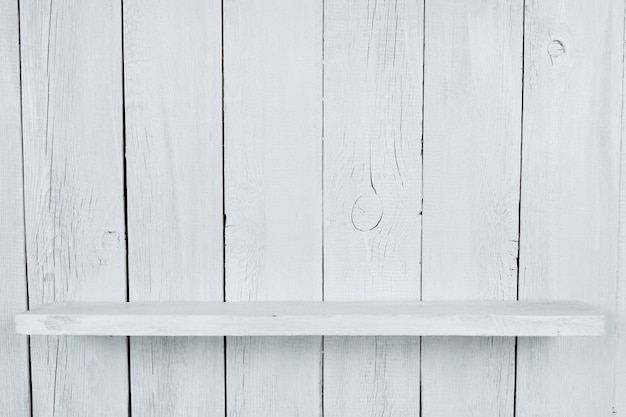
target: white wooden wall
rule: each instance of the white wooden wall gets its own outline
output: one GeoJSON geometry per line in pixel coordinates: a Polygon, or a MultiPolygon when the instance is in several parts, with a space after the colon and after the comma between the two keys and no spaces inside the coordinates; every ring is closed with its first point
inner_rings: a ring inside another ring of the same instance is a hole
{"type": "Polygon", "coordinates": [[[401,416],[604,417],[626,415],[626,168],[624,90],[624,2],[620,0],[530,0],[457,2],[450,0],[270,0],[156,0],[0,0],[0,416],[256,416],[290,417],[401,416]],[[53,301],[150,301],[363,300],[580,299],[601,308],[611,319],[608,335],[600,338],[300,337],[156,338],[18,336],[13,329],[13,315],[29,307],[53,301]]]}

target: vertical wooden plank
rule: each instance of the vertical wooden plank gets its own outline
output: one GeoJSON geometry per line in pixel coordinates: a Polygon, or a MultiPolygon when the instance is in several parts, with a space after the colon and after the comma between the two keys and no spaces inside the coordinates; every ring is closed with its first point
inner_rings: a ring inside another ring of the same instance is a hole
{"type": "Polygon", "coordinates": [[[20,60],[18,2],[14,0],[1,0],[0,6],[0,89],[2,96],[0,107],[0,175],[0,230],[2,234],[0,242],[0,340],[0,412],[2,416],[30,417],[29,368],[28,337],[17,335],[14,329],[14,315],[26,309],[27,305],[23,194],[21,112],[20,89],[20,60]]]}
{"type": "MultiPolygon", "coordinates": [[[[129,0],[124,2],[124,46],[128,206],[130,301],[222,301],[223,295],[222,118],[221,33],[221,1],[157,1],[129,0]]],[[[223,338],[131,338],[132,416],[200,416],[224,414],[224,369],[223,338]]]]}
{"type": "MultiPolygon", "coordinates": [[[[626,112],[625,108],[626,100],[626,25],[623,34],[624,59],[622,63],[622,93],[621,102],[622,106],[621,123],[621,142],[619,198],[619,213],[618,260],[618,276],[616,294],[616,310],[615,314],[616,326],[616,336],[614,385],[613,390],[614,395],[612,412],[620,416],[626,414],[626,112]]],[[[624,12],[626,16],[626,2],[624,2],[624,12]]]]}
{"type": "MultiPolygon", "coordinates": [[[[516,298],[521,121],[523,6],[521,0],[503,3],[495,1],[465,2],[443,1],[425,4],[424,158],[423,271],[422,296],[424,300],[447,299],[494,299],[507,300],[516,298]]],[[[515,338],[424,338],[422,345],[422,394],[423,416],[513,416],[515,338]]]]}
{"type": "MultiPolygon", "coordinates": [[[[121,12],[119,1],[52,2],[48,1],[27,1],[21,3],[20,14],[23,93],[23,119],[26,231],[29,301],[31,307],[44,303],[74,300],[85,301],[124,301],[126,297],[126,254],[124,213],[121,12]]],[[[33,416],[125,416],[128,409],[127,347],[124,338],[98,338],[32,337],[31,342],[33,416]]]]}
{"type": "MultiPolygon", "coordinates": [[[[525,33],[524,96],[519,293],[520,299],[577,299],[591,303],[614,317],[617,252],[620,120],[624,3],[620,0],[601,2],[575,1],[546,2],[527,0],[525,33]]],[[[613,328],[609,334],[602,338],[561,339],[521,338],[518,343],[516,416],[611,416],[613,328]]]]}
{"type": "MultiPolygon", "coordinates": [[[[420,299],[421,196],[421,141],[423,22],[423,3],[403,0],[376,2],[351,2],[326,0],[324,7],[324,300],[420,299]]],[[[397,337],[375,337],[361,338],[327,337],[324,344],[324,413],[326,417],[378,415],[415,416],[419,411],[419,338],[397,337]]]]}
{"type": "MultiPolygon", "coordinates": [[[[262,2],[240,0],[224,2],[225,174],[226,247],[226,301],[301,300],[321,300],[322,294],[322,199],[321,86],[322,68],[322,2],[317,0],[296,1],[280,0],[268,5],[262,2]]],[[[227,414],[234,416],[319,416],[321,412],[321,337],[228,337],[227,342],[227,414]]]]}

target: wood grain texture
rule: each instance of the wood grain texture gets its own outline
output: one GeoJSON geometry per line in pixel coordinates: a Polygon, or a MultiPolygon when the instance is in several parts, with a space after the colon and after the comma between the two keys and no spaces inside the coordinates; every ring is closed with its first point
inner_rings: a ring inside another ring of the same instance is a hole
{"type": "MultiPolygon", "coordinates": [[[[489,335],[512,336],[540,336],[603,335],[605,330],[605,316],[583,304],[572,302],[463,301],[428,302],[408,301],[315,302],[311,301],[287,302],[247,302],[143,302],[121,303],[60,303],[41,306],[16,316],[16,328],[20,333],[34,334],[184,336],[247,335],[253,336],[274,335],[282,336],[309,335],[444,335],[485,336],[489,335]]],[[[386,346],[387,342],[383,340],[373,342],[374,346],[386,346]]],[[[337,339],[344,347],[347,341],[337,339]]],[[[346,368],[348,362],[337,362],[346,368]]],[[[333,355],[329,360],[342,355],[333,355]]]]}
{"type": "MultiPolygon", "coordinates": [[[[524,76],[524,100],[519,299],[556,299],[571,298],[586,301],[613,317],[616,292],[617,253],[620,120],[624,2],[615,0],[595,3],[585,1],[545,2],[531,0],[526,2],[524,76]]],[[[611,416],[614,335],[612,330],[605,338],[563,341],[540,339],[519,339],[518,347],[516,415],[520,417],[535,416],[611,416]]]]}
{"type": "Polygon", "coordinates": [[[2,96],[0,103],[0,288],[0,368],[0,416],[30,417],[30,386],[28,337],[15,335],[12,317],[27,306],[25,245],[23,197],[20,73],[19,28],[18,5],[16,0],[1,0],[0,6],[0,89],[2,96]]]}
{"type": "MultiPolygon", "coordinates": [[[[324,300],[420,300],[421,162],[423,3],[418,1],[351,2],[328,0],[324,2],[324,300]]],[[[324,415],[328,417],[351,415],[383,415],[414,416],[419,407],[419,338],[347,338],[327,337],[324,343],[324,415]]]]}
{"type": "MultiPolygon", "coordinates": [[[[295,2],[284,0],[272,2],[271,7],[261,2],[242,0],[224,2],[225,207],[226,223],[226,301],[283,300],[322,300],[322,144],[321,140],[322,44],[322,2],[310,0],[295,2]]],[[[227,414],[240,417],[253,416],[296,415],[307,417],[319,416],[321,412],[321,338],[227,338],[227,414]]]]}
{"type": "MultiPolygon", "coordinates": [[[[153,1],[130,0],[124,2],[124,44],[129,250],[129,284],[131,301],[223,301],[222,112],[221,53],[221,1],[153,1]]],[[[131,354],[132,416],[200,416],[225,414],[223,338],[131,338],[131,354]]]]}
{"type": "MultiPolygon", "coordinates": [[[[56,2],[44,1],[21,2],[20,17],[23,96],[23,127],[26,230],[29,300],[30,307],[54,301],[126,301],[126,253],[124,213],[121,10],[119,1],[56,2]]],[[[31,339],[32,397],[33,416],[127,416],[129,394],[126,344],[123,338],[88,338],[36,337],[31,339]]]]}
{"type": "MultiPolygon", "coordinates": [[[[619,213],[618,260],[618,276],[616,294],[616,304],[615,321],[616,339],[614,371],[613,403],[612,412],[618,416],[626,415],[626,110],[624,105],[626,100],[626,25],[624,31],[624,57],[622,75],[622,103],[620,173],[619,198],[619,213]]],[[[626,2],[624,11],[626,16],[626,2]]]]}
{"type": "MultiPolygon", "coordinates": [[[[443,1],[425,4],[424,146],[424,184],[422,300],[459,299],[479,299],[514,300],[516,296],[521,117],[523,8],[521,0],[508,3],[493,1],[465,2],[443,1]]],[[[513,416],[515,345],[512,338],[492,338],[456,339],[424,338],[422,344],[422,411],[424,416],[513,416]]]]}

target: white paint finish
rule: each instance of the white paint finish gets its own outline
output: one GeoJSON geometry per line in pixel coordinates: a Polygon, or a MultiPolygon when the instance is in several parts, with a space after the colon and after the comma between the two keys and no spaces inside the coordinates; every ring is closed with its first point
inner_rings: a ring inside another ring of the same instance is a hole
{"type": "MultiPolygon", "coordinates": [[[[22,79],[26,231],[29,301],[31,307],[48,302],[77,300],[86,301],[124,301],[126,297],[126,261],[124,211],[123,159],[121,7],[119,1],[58,2],[30,1],[20,3],[22,79]]],[[[43,337],[31,339],[32,397],[33,416],[126,416],[128,408],[127,348],[124,339],[43,337]]]]}
{"type": "Polygon", "coordinates": [[[20,82],[20,62],[18,8],[17,1],[3,0],[0,4],[0,88],[2,95],[0,109],[0,269],[0,368],[0,416],[30,417],[29,368],[28,338],[16,335],[13,326],[13,315],[27,307],[26,272],[23,199],[20,82]]]}
{"type": "Polygon", "coordinates": [[[243,415],[280,416],[313,416],[321,414],[321,337],[227,337],[227,415],[239,416],[243,415]]]}
{"type": "MultiPolygon", "coordinates": [[[[312,0],[296,2],[281,0],[268,5],[262,2],[241,0],[224,2],[224,59],[226,267],[226,301],[283,300],[322,300],[322,187],[321,97],[322,89],[322,1],[312,0]]],[[[227,338],[227,414],[234,416],[295,415],[315,417],[321,414],[321,338],[288,339],[276,338],[227,338]]]]}
{"type": "MultiPolygon", "coordinates": [[[[557,299],[572,298],[586,301],[612,317],[615,307],[617,258],[620,117],[623,44],[623,1],[589,2],[585,1],[551,2],[526,0],[524,107],[520,256],[520,299],[541,298],[557,299]]],[[[574,417],[611,415],[614,345],[613,326],[609,326],[610,333],[604,338],[574,340],[519,339],[518,347],[516,416],[520,417],[535,416],[574,417]]]]}
{"type": "MultiPolygon", "coordinates": [[[[22,21],[24,64],[24,77],[27,202],[30,206],[28,220],[29,248],[36,253],[28,258],[32,267],[33,262],[44,266],[31,269],[31,286],[39,287],[34,305],[41,303],[41,293],[49,294],[45,300],[52,301],[55,297],[49,292],[55,288],[50,284],[56,282],[60,294],[56,299],[106,299],[122,286],[118,274],[111,271],[123,271],[120,261],[123,257],[123,245],[119,254],[114,248],[118,237],[114,234],[104,236],[104,250],[91,244],[101,238],[92,230],[100,230],[102,219],[114,219],[115,225],[123,225],[120,219],[121,157],[110,158],[110,149],[121,149],[119,134],[108,135],[109,128],[100,129],[101,124],[111,123],[116,126],[115,132],[119,132],[121,118],[117,112],[120,105],[107,100],[118,102],[119,76],[111,76],[111,61],[107,55],[111,51],[119,55],[119,32],[122,24],[118,21],[102,32],[97,25],[110,23],[111,16],[119,16],[119,5],[114,3],[112,12],[103,5],[93,4],[72,5],[54,2],[52,15],[49,2],[22,2],[22,21]],[[62,202],[50,210],[46,185],[50,178],[60,184],[63,169],[61,165],[65,152],[71,155],[76,166],[73,177],[69,176],[71,182],[83,188],[96,188],[97,204],[94,212],[81,205],[85,193],[63,190],[57,186],[55,196],[62,202]],[[76,255],[79,267],[86,271],[79,280],[71,279],[68,291],[62,288],[68,256],[76,255]],[[95,275],[89,272],[91,254],[106,255],[110,249],[113,261],[105,260],[108,264],[100,266],[95,275]],[[46,126],[54,133],[54,156],[43,157],[46,126]],[[68,8],[70,17],[56,19],[57,7],[68,8]],[[46,115],[48,107],[48,82],[51,91],[50,124],[46,115]],[[101,61],[106,65],[91,65],[85,70],[85,63],[101,61]],[[109,44],[111,49],[98,47],[97,42],[109,44]],[[73,47],[74,43],[82,44],[89,43],[90,47],[73,47]],[[64,141],[71,144],[60,149],[58,144],[64,141]],[[104,146],[105,152],[94,148],[94,144],[104,146]],[[52,54],[48,55],[48,40],[50,40],[52,54]],[[105,161],[101,164],[98,159],[103,153],[105,161]],[[74,240],[66,239],[68,235],[77,236],[74,240]],[[56,273],[56,281],[47,272],[56,273]],[[52,63],[52,71],[48,71],[48,62],[52,63]],[[55,165],[51,170],[49,163],[52,160],[55,165]],[[102,184],[112,178],[112,184],[102,184]],[[54,209],[64,209],[53,214],[54,209]],[[56,243],[47,243],[60,238],[56,243]],[[110,211],[102,208],[114,207],[110,211]]],[[[528,67],[527,77],[534,77],[536,86],[533,95],[536,108],[531,115],[536,119],[533,123],[541,132],[530,129],[532,134],[530,141],[540,146],[530,150],[543,159],[535,164],[530,175],[531,183],[547,182],[549,186],[543,187],[537,200],[542,207],[534,213],[529,213],[533,228],[529,233],[542,233],[541,238],[530,241],[527,249],[534,252],[532,266],[527,274],[529,287],[547,299],[558,297],[590,298],[596,305],[611,309],[615,300],[613,292],[598,288],[598,283],[603,283],[603,277],[614,273],[615,263],[608,258],[614,251],[603,239],[615,232],[615,211],[607,205],[615,206],[614,191],[615,160],[611,159],[607,164],[604,158],[616,158],[613,135],[604,134],[609,130],[613,131],[615,100],[612,94],[620,90],[606,70],[607,54],[611,55],[611,74],[615,72],[614,60],[622,46],[614,37],[614,33],[621,24],[622,5],[607,2],[593,9],[584,6],[580,15],[570,18],[580,7],[577,3],[553,2],[534,9],[535,17],[529,22],[530,33],[542,33],[527,45],[527,50],[533,49],[540,64],[528,67]],[[615,7],[608,13],[605,8],[611,4],[615,7]],[[570,37],[558,41],[563,33],[570,37]],[[604,40],[610,36],[609,46],[604,40]],[[599,273],[588,274],[589,269],[599,273]],[[571,60],[572,52],[576,58],[571,60]],[[575,139],[569,144],[570,137],[575,139]],[[544,239],[550,242],[547,246],[544,239]]],[[[45,352],[44,338],[35,337],[32,345],[41,351],[34,355],[34,371],[36,379],[34,388],[36,399],[35,415],[52,415],[50,404],[46,408],[42,404],[56,402],[57,414],[63,415],[68,402],[72,404],[71,412],[80,415],[114,414],[118,411],[125,413],[124,401],[115,401],[115,411],[101,405],[106,400],[102,391],[119,393],[124,390],[120,383],[123,373],[115,370],[120,361],[117,355],[121,349],[116,338],[78,338],[58,339],[60,355],[56,355],[56,338],[49,338],[50,353],[45,352]],[[96,379],[84,389],[80,379],[91,366],[94,370],[96,379]],[[52,375],[52,366],[65,370],[52,375]],[[54,400],[52,384],[56,384],[58,394],[54,400]],[[89,344],[95,344],[99,351],[84,347],[89,344]],[[40,375],[49,375],[49,380],[43,381],[40,375]],[[84,356],[71,351],[88,352],[84,356]],[[67,350],[70,354],[66,359],[63,352],[67,350]]],[[[606,357],[611,357],[603,347],[594,342],[569,339],[565,342],[544,339],[535,341],[525,357],[535,364],[529,371],[522,370],[521,376],[529,387],[521,385],[519,415],[566,415],[577,414],[590,415],[605,414],[609,407],[603,404],[613,390],[606,385],[613,377],[605,377],[604,361],[599,368],[594,366],[606,357]],[[593,408],[602,401],[600,412],[593,408]],[[551,370],[547,369],[554,363],[558,364],[551,370]],[[561,353],[573,349],[574,353],[561,353]],[[601,377],[601,384],[595,383],[601,377]],[[584,353],[578,352],[580,346],[584,353]]],[[[338,338],[343,345],[341,355],[326,358],[326,379],[334,379],[330,372],[331,367],[336,370],[334,375],[347,384],[354,382],[359,383],[358,375],[363,375],[366,382],[384,370],[388,373],[385,381],[397,380],[395,370],[415,367],[414,357],[403,343],[410,345],[410,340],[402,338],[376,339],[378,341],[389,340],[402,358],[392,365],[384,361],[388,345],[358,338],[338,338]],[[369,370],[359,374],[353,379],[348,369],[353,369],[351,353],[360,348],[374,360],[367,363],[369,370]]],[[[5,49],[5,31],[17,30],[4,22],[13,18],[11,13],[16,13],[17,2],[10,2],[9,8],[0,11],[0,19],[3,23],[0,38],[3,44],[1,66],[3,66],[1,82],[3,95],[1,107],[0,124],[3,139],[13,137],[19,117],[9,110],[15,103],[7,97],[14,97],[18,82],[13,71],[4,71],[4,65],[13,65],[14,47],[5,49]]],[[[19,227],[20,203],[14,188],[2,188],[2,244],[7,244],[1,250],[2,276],[13,270],[11,265],[18,265],[23,254],[19,249],[19,232],[14,236],[6,231],[19,227]]],[[[190,375],[197,369],[206,370],[209,366],[196,367],[193,361],[187,361],[186,355],[202,355],[199,351],[191,353],[189,344],[179,346],[177,337],[163,342],[170,345],[156,352],[154,356],[143,355],[134,362],[144,369],[151,363],[168,363],[182,373],[190,375]]],[[[3,412],[8,400],[11,405],[24,400],[10,394],[11,390],[20,390],[20,377],[5,373],[6,366],[19,368],[15,354],[9,353],[0,360],[4,379],[0,379],[0,386],[7,395],[0,395],[0,414],[19,415],[15,412],[3,412]]],[[[459,367],[458,381],[476,381],[472,368],[466,366],[475,360],[470,351],[462,350],[460,355],[454,355],[456,345],[469,341],[447,340],[440,346],[451,356],[449,364],[440,362],[434,365],[447,365],[442,368],[459,367]]],[[[266,340],[254,339],[249,342],[255,344],[253,356],[247,356],[249,366],[260,361],[268,361],[268,366],[297,368],[298,358],[291,358],[285,366],[281,356],[287,351],[280,346],[257,347],[266,340]]],[[[369,381],[340,391],[326,391],[326,403],[331,402],[331,396],[343,395],[338,393],[354,392],[361,387],[375,387],[363,396],[394,398],[388,405],[398,398],[406,398],[415,392],[415,386],[386,385],[389,391],[382,390],[369,381]]],[[[619,414],[624,412],[625,379],[623,352],[623,337],[617,340],[616,393],[615,411],[619,414]]],[[[2,158],[7,159],[0,165],[2,184],[15,184],[19,158],[14,158],[15,150],[6,152],[9,141],[2,141],[2,158]]],[[[259,379],[258,387],[265,387],[265,391],[251,402],[249,396],[241,395],[238,400],[248,399],[247,405],[264,409],[261,400],[276,394],[266,388],[272,385],[272,379],[259,379]]],[[[8,297],[0,305],[9,307],[15,303],[23,306],[22,298],[12,296],[12,280],[10,285],[4,285],[0,297],[8,297]]],[[[618,287],[618,325],[623,333],[624,285],[618,287]]],[[[360,230],[370,227],[371,216],[362,216],[356,211],[355,222],[360,230]]],[[[362,207],[382,207],[383,203],[367,194],[360,202],[362,207]]],[[[0,338],[0,345],[7,343],[13,349],[19,349],[20,342],[14,343],[10,338],[0,338]]],[[[438,389],[451,389],[447,378],[437,378],[438,389]]],[[[154,390],[154,398],[158,399],[172,392],[163,384],[164,390],[154,390]]],[[[391,408],[376,408],[369,404],[362,408],[382,414],[391,408]]],[[[490,349],[486,347],[478,353],[478,362],[485,361],[490,349]]],[[[382,295],[387,291],[397,294],[396,288],[379,287],[375,290],[382,295]]],[[[178,291],[169,280],[163,286],[163,291],[178,291]]],[[[189,38],[184,49],[190,50],[198,40],[189,38]]],[[[300,385],[296,395],[304,395],[308,381],[300,385]]],[[[193,95],[186,92],[175,102],[179,104],[193,95]]],[[[345,408],[337,409],[339,414],[356,408],[348,404],[345,408]]],[[[126,48],[132,49],[130,42],[133,37],[127,32],[126,48]]],[[[486,378],[489,382],[501,376],[493,372],[486,378]]],[[[378,1],[377,11],[386,10],[387,5],[378,1]]],[[[166,108],[174,101],[171,97],[161,102],[166,108]]],[[[126,13],[133,10],[133,3],[125,2],[126,13]]],[[[319,349],[319,339],[316,338],[310,349],[319,349]]],[[[166,28],[170,15],[159,21],[166,28]]],[[[240,384],[240,392],[245,392],[251,386],[240,384]]],[[[498,393],[490,391],[483,395],[496,398],[498,393]]],[[[492,339],[495,343],[508,343],[507,339],[492,339]]],[[[375,19],[374,28],[386,24],[375,19]]],[[[176,9],[170,13],[177,17],[182,11],[176,9]]],[[[326,3],[327,17],[331,12],[331,5],[326,3]]],[[[174,56],[178,53],[166,48],[166,53],[174,56]]],[[[176,71],[164,69],[164,77],[176,71]]],[[[327,113],[332,101],[327,97],[326,108],[327,113]]],[[[143,25],[138,23],[126,31],[131,31],[143,25]]],[[[249,116],[242,113],[238,120],[246,120],[249,116]]],[[[212,216],[211,221],[221,222],[221,218],[212,216]]],[[[162,413],[169,413],[172,409],[161,408],[162,413]]],[[[369,275],[374,286],[379,281],[369,275]]],[[[164,198],[161,204],[170,204],[170,200],[164,198]]],[[[502,63],[497,59],[493,59],[494,66],[502,63]]],[[[467,409],[462,409],[460,415],[468,414],[467,409]]],[[[482,342],[489,344],[492,340],[484,338],[482,342]]],[[[426,7],[439,7],[435,2],[426,7]]],[[[119,71],[117,58],[114,70],[119,71]]],[[[119,235],[124,246],[123,232],[119,235]]],[[[174,395],[183,397],[182,391],[174,395]]],[[[137,397],[147,395],[136,392],[137,397]]],[[[140,83],[144,76],[139,72],[140,83]]],[[[508,380],[510,373],[502,376],[508,380]]],[[[159,59],[175,59],[170,56],[159,59]]],[[[349,268],[361,268],[360,264],[349,268]]],[[[622,276],[624,268],[619,264],[622,276]]],[[[183,24],[179,28],[189,29],[183,24]]],[[[162,48],[160,43],[154,49],[162,48]]],[[[346,280],[346,286],[353,285],[346,280]]],[[[146,337],[137,341],[143,343],[146,337]]],[[[215,29],[206,25],[207,30],[215,29]]],[[[494,409],[484,409],[488,413],[494,409]]],[[[449,61],[455,62],[456,56],[449,61]]],[[[135,19],[141,21],[141,15],[135,19]]],[[[385,405],[379,401],[375,404],[385,405]]],[[[341,401],[335,398],[334,403],[341,401]]]]}
{"type": "Polygon", "coordinates": [[[421,4],[412,1],[382,2],[378,5],[331,0],[325,2],[324,47],[324,300],[403,299],[420,299],[421,163],[422,35],[423,13],[421,4]]]}
{"type": "MultiPolygon", "coordinates": [[[[128,0],[124,2],[124,44],[129,250],[129,284],[131,301],[223,301],[222,117],[221,48],[221,1],[157,1],[128,0]]],[[[223,338],[134,338],[130,340],[131,352],[132,416],[200,416],[225,414],[223,338]]]]}
{"type": "Polygon", "coordinates": [[[324,405],[325,415],[338,416],[366,415],[377,416],[409,415],[414,416],[419,415],[419,397],[420,393],[419,378],[419,338],[415,337],[326,337],[324,353],[324,405]],[[367,414],[354,414],[360,411],[367,414]]]}
{"type": "MultiPolygon", "coordinates": [[[[626,100],[626,71],[622,73],[622,102],[621,143],[619,201],[619,213],[618,260],[618,276],[616,294],[616,309],[615,316],[616,336],[615,361],[614,366],[615,374],[613,408],[612,412],[619,416],[626,415],[626,129],[626,111],[624,107],[626,100]]],[[[625,25],[624,39],[625,59],[626,57],[626,27],[625,25]]],[[[623,63],[623,68],[626,68],[626,59],[623,63]]]]}
{"type": "Polygon", "coordinates": [[[127,146],[129,240],[130,295],[132,300],[175,300],[222,301],[223,287],[222,137],[221,84],[221,32],[220,3],[189,0],[183,2],[130,0],[124,3],[126,136],[127,146]]]}
{"type": "Polygon", "coordinates": [[[223,338],[142,337],[140,338],[131,338],[131,355],[132,416],[224,416],[224,369],[223,338]]]}
{"type": "MultiPolygon", "coordinates": [[[[420,300],[421,130],[423,22],[422,1],[351,2],[328,0],[324,2],[324,300],[420,300]]],[[[324,416],[373,415],[413,416],[419,408],[419,338],[345,338],[329,337],[324,340],[324,416]]],[[[381,319],[363,316],[337,334],[421,334],[417,329],[393,329],[403,320],[399,318],[381,319]],[[372,324],[379,328],[374,331],[362,331],[363,327],[372,324]]]]}
{"type": "MultiPolygon", "coordinates": [[[[16,316],[16,329],[23,334],[123,335],[162,336],[185,335],[196,336],[219,335],[470,335],[531,336],[591,336],[604,334],[605,318],[603,314],[577,302],[429,301],[403,301],[323,302],[304,301],[300,302],[190,302],[64,303],[44,305],[16,316]]],[[[334,338],[332,344],[343,346],[339,351],[355,353],[345,349],[350,342],[334,338]]],[[[385,338],[377,341],[372,340],[371,346],[386,346],[385,338]]],[[[409,350],[410,343],[400,342],[401,350],[409,350]]]]}
{"type": "Polygon", "coordinates": [[[485,338],[455,338],[423,338],[422,373],[422,416],[511,416],[513,407],[515,364],[514,338],[493,337],[485,338]]]}
{"type": "MultiPolygon", "coordinates": [[[[516,296],[521,119],[523,5],[521,0],[512,3],[493,1],[468,2],[442,1],[425,4],[424,167],[423,259],[422,298],[426,300],[455,299],[479,299],[514,300],[516,296]]],[[[427,338],[422,340],[422,408],[424,416],[512,416],[514,399],[514,339],[453,339],[427,338]]]]}
{"type": "Polygon", "coordinates": [[[516,268],[519,192],[521,96],[522,8],[521,0],[513,6],[492,1],[467,4],[446,1],[426,6],[424,153],[423,299],[487,299],[508,300],[516,298],[516,268]]]}
{"type": "Polygon", "coordinates": [[[321,3],[309,0],[297,5],[286,0],[274,3],[272,8],[252,1],[239,0],[224,5],[225,143],[226,263],[226,297],[228,301],[298,299],[321,300],[321,211],[322,152],[321,133],[321,25],[321,3]]]}

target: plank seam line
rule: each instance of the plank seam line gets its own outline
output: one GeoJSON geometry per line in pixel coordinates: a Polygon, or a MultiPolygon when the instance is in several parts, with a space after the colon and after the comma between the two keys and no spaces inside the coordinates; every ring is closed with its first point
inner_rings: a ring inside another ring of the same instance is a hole
{"type": "Polygon", "coordinates": [[[426,0],[424,0],[422,13],[423,17],[422,50],[422,86],[421,109],[421,150],[420,154],[421,160],[421,201],[420,224],[420,284],[419,282],[420,301],[423,301],[423,247],[424,201],[424,125],[425,119],[424,115],[425,91],[425,60],[426,56],[425,54],[426,32],[426,0]]]}
{"type": "MultiPolygon", "coordinates": [[[[222,213],[223,217],[222,250],[223,271],[222,282],[222,296],[223,302],[226,302],[226,222],[225,195],[226,191],[225,186],[225,87],[224,64],[224,1],[221,0],[220,4],[221,32],[221,106],[222,150],[222,213]]],[[[227,337],[223,336],[223,393],[224,397],[223,402],[224,412],[224,416],[228,417],[227,394],[228,396],[227,383],[227,337]]]]}
{"type": "MultiPolygon", "coordinates": [[[[121,20],[121,68],[122,118],[122,139],[123,161],[123,188],[124,210],[125,243],[126,249],[125,257],[126,277],[126,301],[130,302],[130,282],[129,259],[129,248],[128,241],[129,229],[128,214],[127,165],[126,150],[127,146],[126,133],[125,76],[125,61],[124,38],[124,0],[121,0],[120,4],[121,20]]],[[[130,336],[126,336],[127,367],[128,377],[127,375],[128,391],[128,416],[132,417],[132,407],[131,352],[131,343],[130,336]]]]}
{"type": "MultiPolygon", "coordinates": [[[[419,300],[423,301],[423,259],[424,209],[424,125],[425,117],[424,113],[425,103],[425,66],[426,56],[425,52],[426,42],[426,0],[424,0],[422,6],[422,86],[421,109],[421,151],[420,155],[421,159],[421,206],[420,229],[420,258],[419,291],[419,300]]],[[[423,416],[423,403],[422,356],[422,337],[419,337],[419,410],[418,416],[423,416]]]]}
{"type": "MultiPolygon", "coordinates": [[[[523,141],[524,133],[523,129],[524,123],[524,83],[525,61],[525,38],[526,26],[525,22],[526,14],[526,0],[522,0],[522,55],[521,78],[521,92],[520,115],[520,151],[518,203],[517,257],[516,261],[517,265],[516,286],[516,300],[519,301],[520,275],[521,233],[522,194],[523,162],[523,141]]],[[[513,417],[516,417],[517,412],[518,360],[518,337],[516,336],[514,342],[514,381],[513,388],[513,417]]]]}
{"type": "MultiPolygon", "coordinates": [[[[322,303],[325,299],[325,221],[324,188],[324,183],[325,165],[324,167],[325,151],[324,141],[325,137],[325,116],[324,112],[325,106],[325,19],[325,0],[322,0],[322,27],[321,64],[321,155],[321,167],[322,171],[321,186],[321,226],[321,288],[321,295],[322,303]]],[[[320,356],[320,412],[321,417],[325,417],[324,398],[324,366],[325,358],[324,354],[325,336],[321,335],[320,356]]]]}
{"type": "MultiPolygon", "coordinates": [[[[28,281],[28,255],[26,229],[26,214],[25,191],[25,169],[24,146],[23,99],[22,61],[21,52],[21,19],[20,0],[17,0],[17,7],[18,44],[18,57],[20,92],[20,131],[22,167],[22,213],[24,240],[24,245],[23,249],[24,257],[24,269],[26,308],[30,310],[30,299],[28,281]]],[[[33,408],[32,404],[33,400],[32,377],[31,350],[31,338],[27,335],[27,348],[28,386],[29,397],[28,404],[30,417],[33,417],[33,408]]]]}
{"type": "Polygon", "coordinates": [[[321,233],[322,241],[321,243],[322,247],[321,260],[322,264],[321,266],[322,274],[321,278],[322,294],[322,302],[325,298],[324,292],[325,288],[324,275],[324,237],[325,239],[324,229],[325,222],[324,215],[325,211],[324,200],[324,177],[325,169],[324,165],[325,149],[324,145],[325,133],[324,129],[325,125],[324,109],[325,105],[324,101],[325,99],[325,44],[325,1],[322,1],[322,45],[321,56],[322,60],[321,65],[321,70],[322,74],[321,81],[321,154],[322,152],[321,162],[322,176],[321,183],[322,203],[321,201],[322,219],[322,228],[321,233]]]}
{"type": "Polygon", "coordinates": [[[221,15],[221,94],[221,104],[222,152],[222,203],[223,225],[223,257],[223,276],[222,278],[223,282],[222,297],[224,302],[226,302],[226,225],[225,194],[225,120],[225,97],[224,90],[225,92],[224,63],[224,2],[222,0],[220,9],[221,15]]]}

